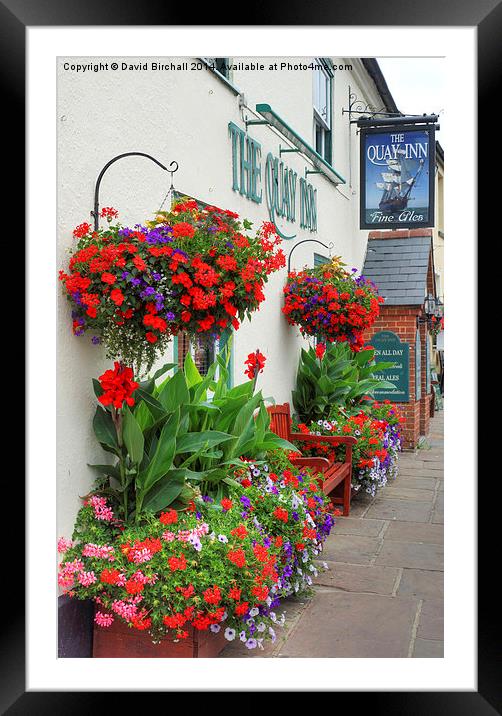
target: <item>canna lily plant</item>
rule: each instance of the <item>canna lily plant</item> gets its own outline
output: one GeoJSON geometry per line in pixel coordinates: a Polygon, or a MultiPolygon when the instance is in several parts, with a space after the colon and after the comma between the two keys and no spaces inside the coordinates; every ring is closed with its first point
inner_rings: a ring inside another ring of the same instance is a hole
{"type": "Polygon", "coordinates": [[[116,504],[120,517],[126,522],[140,523],[147,513],[157,513],[169,507],[184,509],[197,494],[213,495],[218,502],[235,483],[231,475],[234,470],[247,464],[242,458],[257,460],[264,459],[268,451],[279,449],[291,450],[295,447],[269,430],[270,420],[261,391],[254,393],[254,379],[231,388],[227,387],[229,350],[228,343],[204,376],[200,374],[191,356],[187,354],[183,369],[157,382],[176,365],[167,364],[143,382],[133,382],[132,370],[118,363],[94,382],[94,390],[99,402],[93,421],[94,432],[103,449],[116,457],[113,464],[89,465],[99,474],[93,494],[110,496],[116,504]]]}
{"type": "MultiPolygon", "coordinates": [[[[320,344],[308,350],[302,349],[297,372],[295,388],[292,392],[292,401],[299,422],[307,422],[327,419],[333,407],[338,406],[349,411],[360,404],[364,396],[371,395],[378,388],[393,388],[393,384],[374,377],[376,365],[374,359],[375,351],[370,345],[355,354],[346,343],[332,343],[327,346],[320,344]]],[[[393,362],[378,362],[378,370],[393,367],[393,362]]]]}

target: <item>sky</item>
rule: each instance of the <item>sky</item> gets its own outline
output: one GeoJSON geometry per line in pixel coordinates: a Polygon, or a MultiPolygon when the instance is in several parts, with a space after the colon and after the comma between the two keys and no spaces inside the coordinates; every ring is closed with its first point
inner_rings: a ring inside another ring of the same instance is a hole
{"type": "MultiPolygon", "coordinates": [[[[405,114],[439,114],[438,122],[441,126],[441,117],[445,110],[445,60],[441,58],[388,58],[376,57],[378,63],[397,106],[400,111],[405,114]]],[[[444,132],[440,130],[436,134],[436,138],[444,149],[446,144],[444,132]]]]}

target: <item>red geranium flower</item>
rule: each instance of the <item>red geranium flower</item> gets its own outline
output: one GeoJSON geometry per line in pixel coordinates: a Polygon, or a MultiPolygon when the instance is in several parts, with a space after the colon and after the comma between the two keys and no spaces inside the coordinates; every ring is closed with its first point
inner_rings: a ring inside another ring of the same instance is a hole
{"type": "Polygon", "coordinates": [[[193,226],[186,222],[179,222],[173,226],[173,235],[175,238],[184,237],[192,238],[195,234],[195,230],[193,226]]]}
{"type": "Polygon", "coordinates": [[[165,525],[172,524],[176,523],[178,519],[178,515],[176,510],[171,509],[165,512],[162,512],[159,518],[160,522],[165,525]]]}

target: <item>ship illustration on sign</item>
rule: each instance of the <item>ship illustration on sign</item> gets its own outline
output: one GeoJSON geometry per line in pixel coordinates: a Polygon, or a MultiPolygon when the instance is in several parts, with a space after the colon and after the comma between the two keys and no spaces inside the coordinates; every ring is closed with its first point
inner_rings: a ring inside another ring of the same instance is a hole
{"type": "Polygon", "coordinates": [[[386,160],[387,171],[381,172],[382,182],[376,182],[376,188],[383,191],[379,204],[379,210],[386,212],[390,212],[401,211],[407,208],[411,190],[418,180],[424,166],[424,160],[411,160],[406,157],[406,149],[398,149],[396,152],[396,158],[386,160]]]}

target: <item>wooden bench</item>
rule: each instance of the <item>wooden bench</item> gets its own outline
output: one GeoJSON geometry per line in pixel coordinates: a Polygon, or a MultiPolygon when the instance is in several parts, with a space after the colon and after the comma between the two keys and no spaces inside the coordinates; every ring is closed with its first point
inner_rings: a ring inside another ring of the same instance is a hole
{"type": "Polygon", "coordinates": [[[302,433],[291,433],[292,424],[289,403],[267,407],[271,420],[270,429],[280,437],[290,442],[301,441],[307,443],[315,443],[321,439],[323,443],[335,446],[341,444],[346,444],[346,454],[344,462],[335,462],[322,457],[303,457],[293,458],[290,462],[300,467],[311,467],[323,476],[318,483],[322,486],[324,494],[328,495],[333,505],[343,505],[343,516],[348,516],[350,512],[352,465],[352,447],[356,442],[356,438],[349,436],[334,435],[326,436],[306,435],[302,433]]]}

